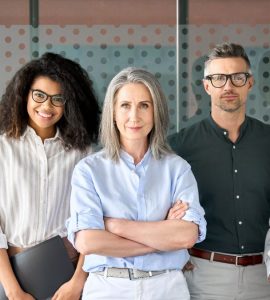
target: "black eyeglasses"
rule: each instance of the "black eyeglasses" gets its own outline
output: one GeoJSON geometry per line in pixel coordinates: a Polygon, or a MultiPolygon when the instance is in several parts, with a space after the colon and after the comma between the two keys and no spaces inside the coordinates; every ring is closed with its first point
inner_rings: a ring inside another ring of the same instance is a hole
{"type": "Polygon", "coordinates": [[[48,100],[49,97],[52,104],[53,105],[57,107],[60,107],[64,105],[66,101],[62,95],[61,94],[53,95],[49,95],[44,92],[37,89],[30,89],[32,92],[32,98],[35,102],[40,103],[42,103],[48,100]]]}
{"type": "Polygon", "coordinates": [[[240,73],[226,74],[214,74],[206,76],[205,77],[204,79],[209,80],[210,80],[213,87],[217,88],[221,88],[225,86],[227,82],[228,79],[230,79],[231,83],[236,87],[241,87],[245,85],[247,81],[248,78],[252,76],[251,75],[250,73],[242,72],[238,72],[240,73]]]}

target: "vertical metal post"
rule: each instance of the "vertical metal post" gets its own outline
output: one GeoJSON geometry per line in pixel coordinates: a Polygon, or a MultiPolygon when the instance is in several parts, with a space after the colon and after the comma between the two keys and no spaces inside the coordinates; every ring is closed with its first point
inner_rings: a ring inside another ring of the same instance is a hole
{"type": "Polygon", "coordinates": [[[179,7],[178,5],[179,13],[179,24],[184,25],[188,24],[189,23],[188,18],[189,17],[188,12],[188,1],[190,0],[179,0],[179,7]]]}
{"type": "MultiPolygon", "coordinates": [[[[189,23],[188,18],[189,14],[188,13],[188,4],[189,0],[176,0],[177,2],[177,58],[177,70],[176,74],[177,80],[177,86],[176,95],[177,93],[176,112],[177,116],[176,117],[176,124],[177,132],[179,131],[180,127],[180,87],[187,86],[188,80],[188,78],[181,78],[181,82],[185,84],[180,84],[180,63],[181,59],[184,55],[182,54],[188,54],[188,48],[184,49],[182,49],[181,45],[187,45],[188,47],[188,29],[183,27],[183,25],[187,25],[189,23]],[[182,33],[184,32],[185,34],[182,33]]],[[[188,62],[185,64],[181,64],[181,73],[188,72],[188,62]]],[[[181,94],[181,101],[183,101],[184,97],[183,98],[181,94]]]]}
{"type": "Polygon", "coordinates": [[[39,56],[39,0],[29,0],[29,14],[30,34],[30,43],[31,59],[36,58],[39,56]]]}

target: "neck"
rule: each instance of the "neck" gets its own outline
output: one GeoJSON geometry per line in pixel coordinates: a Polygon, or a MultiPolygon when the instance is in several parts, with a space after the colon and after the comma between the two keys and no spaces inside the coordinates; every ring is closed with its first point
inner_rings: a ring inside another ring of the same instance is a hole
{"type": "Polygon", "coordinates": [[[221,111],[217,112],[213,110],[211,115],[216,124],[221,127],[227,130],[228,131],[229,139],[233,142],[234,142],[238,139],[240,131],[241,124],[244,122],[245,118],[245,112],[239,111],[235,112],[231,112],[221,111]]]}
{"type": "Polygon", "coordinates": [[[148,144],[147,142],[143,143],[141,141],[135,142],[137,141],[131,141],[133,142],[129,142],[121,143],[121,145],[122,149],[128,153],[129,155],[133,157],[135,165],[136,165],[141,161],[148,149],[148,144]]]}
{"type": "Polygon", "coordinates": [[[36,128],[30,125],[35,131],[37,135],[41,138],[41,139],[44,144],[44,140],[50,138],[54,137],[56,133],[56,128],[54,127],[52,127],[44,129],[36,128]]]}

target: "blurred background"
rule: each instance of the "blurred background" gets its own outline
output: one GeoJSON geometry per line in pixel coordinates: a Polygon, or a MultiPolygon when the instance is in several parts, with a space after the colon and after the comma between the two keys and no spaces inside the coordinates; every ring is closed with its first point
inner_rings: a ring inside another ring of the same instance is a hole
{"type": "Polygon", "coordinates": [[[115,74],[123,68],[129,66],[143,67],[154,73],[159,80],[167,97],[170,113],[170,134],[209,115],[209,96],[204,92],[201,80],[203,76],[203,67],[205,56],[215,44],[223,42],[239,43],[244,46],[250,58],[255,79],[255,85],[249,96],[247,114],[265,122],[270,123],[270,7],[270,1],[264,0],[135,0],[0,0],[0,70],[1,74],[0,93],[2,94],[6,84],[17,70],[30,59],[37,58],[45,52],[55,52],[78,62],[88,71],[99,100],[102,105],[108,83],[115,74]]]}

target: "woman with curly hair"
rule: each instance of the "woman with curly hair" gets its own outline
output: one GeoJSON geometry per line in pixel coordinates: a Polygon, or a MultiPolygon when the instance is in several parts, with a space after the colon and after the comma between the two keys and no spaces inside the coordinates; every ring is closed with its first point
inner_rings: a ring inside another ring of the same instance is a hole
{"type": "MultiPolygon", "coordinates": [[[[45,53],[41,58],[30,61],[17,72],[9,83],[0,103],[0,168],[2,172],[0,179],[0,281],[9,299],[35,299],[30,295],[23,291],[14,274],[8,257],[58,235],[62,237],[66,236],[65,222],[69,215],[69,203],[71,174],[76,163],[85,156],[91,152],[91,145],[97,141],[99,122],[99,107],[91,85],[91,81],[87,73],[78,63],[53,53],[45,53]]],[[[76,270],[71,280],[61,286],[51,299],[79,299],[87,275],[81,269],[83,257],[80,257],[76,270]]]]}

